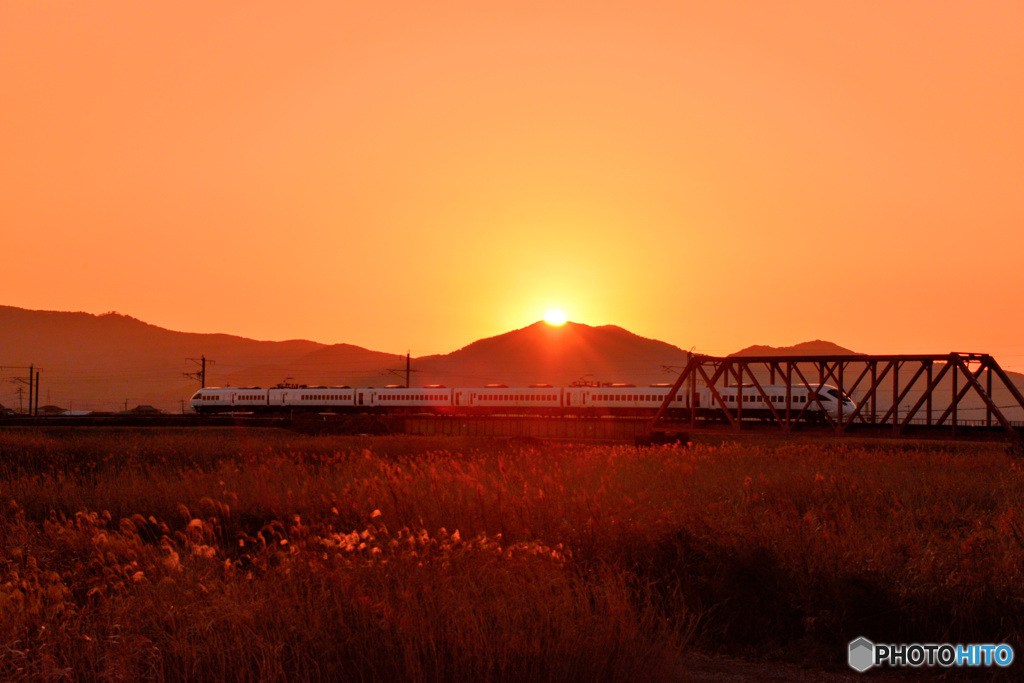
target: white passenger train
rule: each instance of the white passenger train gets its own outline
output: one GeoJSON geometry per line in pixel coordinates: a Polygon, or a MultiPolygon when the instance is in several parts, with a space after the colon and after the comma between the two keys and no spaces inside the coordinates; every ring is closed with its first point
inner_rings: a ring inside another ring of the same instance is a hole
{"type": "MultiPolygon", "coordinates": [[[[505,415],[652,416],[662,405],[671,388],[666,385],[643,387],[624,385],[593,387],[555,387],[548,385],[521,387],[490,385],[485,387],[451,388],[441,386],[365,388],[309,386],[280,386],[272,388],[205,388],[195,392],[189,406],[198,413],[269,413],[292,412],[469,415],[505,415]]],[[[717,396],[707,387],[699,387],[692,393],[685,387],[680,389],[668,407],[669,414],[679,416],[695,413],[704,418],[724,417],[725,413],[753,418],[784,414],[788,406],[791,415],[803,414],[810,419],[822,419],[822,413],[850,415],[856,407],[850,398],[831,385],[804,387],[778,385],[717,387],[717,396]]]]}

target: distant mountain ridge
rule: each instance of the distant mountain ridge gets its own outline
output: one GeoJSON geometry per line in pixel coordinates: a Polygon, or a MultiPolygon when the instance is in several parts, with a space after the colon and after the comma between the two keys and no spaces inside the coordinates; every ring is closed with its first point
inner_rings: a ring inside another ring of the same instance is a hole
{"type": "MultiPolygon", "coordinates": [[[[200,366],[187,360],[208,357],[207,385],[267,385],[286,380],[308,383],[347,383],[367,375],[376,376],[382,367],[394,366],[396,356],[349,345],[330,345],[304,340],[274,342],[260,341],[224,334],[201,334],[170,331],[118,313],[98,315],[78,312],[34,311],[0,305],[0,365],[41,367],[39,405],[52,404],[65,408],[108,410],[147,404],[169,411],[178,410],[200,385],[183,374],[198,371],[200,366]],[[351,371],[342,377],[334,369],[340,365],[351,371]]],[[[16,408],[20,405],[14,383],[0,380],[0,404],[16,408]]],[[[7,370],[1,379],[17,376],[21,370],[7,370]]]]}
{"type": "MultiPolygon", "coordinates": [[[[42,368],[39,405],[53,404],[66,409],[116,410],[146,404],[177,412],[200,385],[183,375],[199,370],[199,365],[186,359],[208,358],[206,386],[271,386],[284,381],[313,385],[380,386],[403,383],[404,357],[347,344],[329,345],[306,340],[260,341],[224,334],[199,334],[167,330],[117,312],[100,315],[77,312],[36,311],[0,305],[0,365],[42,368]]],[[[449,354],[413,358],[412,385],[436,383],[449,386],[492,383],[515,385],[546,383],[561,385],[577,381],[650,383],[672,381],[686,361],[686,352],[673,345],[639,336],[612,325],[593,327],[573,322],[557,328],[540,321],[525,328],[474,342],[449,354]]],[[[0,405],[18,408],[17,386],[8,380],[22,371],[12,369],[0,378],[0,405]]]]}
{"type": "Polygon", "coordinates": [[[536,383],[566,385],[575,382],[616,382],[649,383],[675,380],[662,366],[674,367],[677,375],[687,361],[687,352],[671,344],[638,336],[620,327],[609,325],[596,327],[570,322],[558,327],[538,321],[524,328],[474,342],[452,353],[418,358],[415,363],[426,381],[450,384],[475,384],[498,383],[521,386],[536,383]]]}
{"type": "MultiPolygon", "coordinates": [[[[272,386],[284,381],[312,385],[381,386],[404,383],[405,357],[346,344],[325,344],[306,340],[260,341],[224,334],[199,334],[167,330],[126,315],[42,311],[0,306],[0,367],[0,405],[17,409],[27,397],[23,385],[11,381],[27,373],[17,367],[32,364],[41,371],[39,406],[50,404],[66,409],[112,411],[148,404],[168,412],[179,412],[200,384],[184,374],[198,372],[198,364],[187,359],[208,358],[206,386],[272,386]]],[[[593,326],[572,322],[556,327],[539,321],[526,327],[473,342],[451,353],[412,358],[411,385],[470,386],[497,383],[515,386],[544,383],[561,386],[577,383],[631,383],[641,385],[674,382],[688,360],[687,351],[666,342],[645,338],[613,325],[593,326]]],[[[733,356],[820,355],[848,355],[856,353],[831,342],[817,340],[788,347],[749,346],[733,356]]],[[[1010,372],[1017,386],[1024,385],[1024,376],[1010,372]]]]}
{"type": "Polygon", "coordinates": [[[849,355],[866,355],[848,349],[831,342],[820,340],[814,340],[786,347],[776,347],[761,345],[755,345],[745,348],[730,355],[730,357],[741,356],[782,356],[791,355],[814,356],[849,355]]]}

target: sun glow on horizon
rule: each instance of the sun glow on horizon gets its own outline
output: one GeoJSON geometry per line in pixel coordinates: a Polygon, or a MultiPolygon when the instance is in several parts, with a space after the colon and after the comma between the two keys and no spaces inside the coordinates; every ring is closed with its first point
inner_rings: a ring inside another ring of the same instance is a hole
{"type": "Polygon", "coordinates": [[[554,326],[559,326],[564,325],[567,321],[567,316],[562,310],[553,309],[546,312],[544,316],[544,321],[548,324],[554,326]]]}

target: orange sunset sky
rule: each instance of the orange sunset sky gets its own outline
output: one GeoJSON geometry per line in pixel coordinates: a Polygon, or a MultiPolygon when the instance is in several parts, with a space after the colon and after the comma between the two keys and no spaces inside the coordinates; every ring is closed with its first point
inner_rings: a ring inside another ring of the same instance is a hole
{"type": "Polygon", "coordinates": [[[556,307],[579,323],[616,325],[687,348],[722,355],[752,344],[788,345],[819,337],[868,353],[990,352],[1006,367],[1024,370],[1024,3],[1019,2],[397,2],[183,2],[6,0],[0,4],[0,232],[4,256],[0,304],[48,310],[120,311],[166,328],[277,340],[302,338],[416,355],[450,352],[477,339],[528,325],[556,307]]]}

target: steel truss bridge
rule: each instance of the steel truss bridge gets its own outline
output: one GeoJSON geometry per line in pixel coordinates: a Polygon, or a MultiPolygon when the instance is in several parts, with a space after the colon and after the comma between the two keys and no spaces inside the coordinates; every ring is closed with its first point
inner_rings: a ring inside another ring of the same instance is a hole
{"type": "Polygon", "coordinates": [[[651,434],[667,434],[684,429],[695,429],[716,419],[736,430],[755,424],[771,424],[787,432],[814,417],[838,433],[853,431],[890,431],[898,435],[911,428],[915,431],[947,431],[955,436],[976,431],[1001,431],[1016,438],[1024,426],[1024,397],[993,357],[987,354],[953,353],[941,355],[716,356],[693,354],[649,425],[651,434]],[[837,413],[826,411],[817,397],[817,389],[830,384],[851,398],[855,407],[844,412],[841,402],[837,413]],[[689,392],[689,417],[667,421],[668,407],[679,391],[689,392]],[[766,385],[786,386],[786,404],[774,406],[765,390],[766,385]],[[790,400],[793,388],[806,388],[809,398],[807,404],[793,405],[790,400]],[[695,407],[697,386],[707,388],[712,406],[695,407]],[[743,394],[761,398],[754,420],[749,406],[745,418],[743,394]],[[719,390],[725,386],[737,394],[734,403],[728,402],[719,390]]]}

